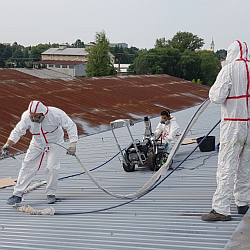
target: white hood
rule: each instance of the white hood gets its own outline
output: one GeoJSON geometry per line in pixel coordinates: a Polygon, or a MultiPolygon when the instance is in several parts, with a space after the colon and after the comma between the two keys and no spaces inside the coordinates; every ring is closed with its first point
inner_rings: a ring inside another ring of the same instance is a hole
{"type": "Polygon", "coordinates": [[[48,109],[42,102],[38,101],[37,101],[33,100],[35,101],[31,101],[29,105],[28,110],[31,113],[42,113],[44,115],[47,113],[48,109]]]}
{"type": "Polygon", "coordinates": [[[226,64],[232,63],[234,61],[238,59],[244,59],[248,60],[249,58],[248,51],[248,47],[246,42],[242,42],[238,40],[237,40],[234,42],[228,47],[226,60],[226,64]]]}

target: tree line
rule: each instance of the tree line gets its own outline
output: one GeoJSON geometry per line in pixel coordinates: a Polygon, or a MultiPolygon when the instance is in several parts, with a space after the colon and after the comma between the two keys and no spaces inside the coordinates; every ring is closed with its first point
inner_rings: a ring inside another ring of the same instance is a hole
{"type": "MultiPolygon", "coordinates": [[[[105,31],[95,33],[95,46],[87,47],[88,55],[87,76],[97,76],[114,75],[117,73],[111,62],[109,52],[115,56],[115,63],[126,64],[130,64],[129,71],[130,74],[165,74],[208,85],[212,85],[221,67],[220,60],[226,58],[226,50],[220,50],[215,53],[212,51],[200,50],[204,44],[204,39],[200,38],[196,35],[189,32],[177,32],[172,39],[160,38],[156,39],[154,48],[150,49],[139,49],[133,46],[129,48],[117,47],[110,47],[105,31]]],[[[4,45],[0,43],[0,67],[5,67],[6,65],[10,67],[32,67],[32,63],[41,59],[41,53],[50,48],[59,48],[59,43],[47,44],[39,44],[34,46],[25,47],[14,42],[12,45],[4,45]]],[[[67,44],[68,47],[77,48],[85,48],[85,43],[78,38],[73,44],[67,44]]]]}
{"type": "Polygon", "coordinates": [[[129,69],[130,73],[141,74],[166,74],[177,77],[211,86],[214,82],[218,73],[221,68],[220,60],[226,58],[226,50],[221,50],[216,52],[203,50],[200,49],[204,44],[204,40],[189,32],[177,32],[172,39],[168,40],[164,38],[156,39],[155,48],[141,52],[129,69]]]}
{"type": "MultiPolygon", "coordinates": [[[[37,44],[39,45],[24,47],[26,46],[21,45],[16,42],[15,42],[11,45],[5,45],[1,43],[0,44],[0,67],[15,67],[19,68],[28,67],[32,67],[34,61],[38,61],[41,60],[41,54],[45,51],[50,48],[57,48],[59,47],[59,43],[37,44]]],[[[71,44],[67,44],[68,47],[77,48],[81,48],[85,47],[85,44],[79,39],[78,38],[75,42],[71,44]]]]}

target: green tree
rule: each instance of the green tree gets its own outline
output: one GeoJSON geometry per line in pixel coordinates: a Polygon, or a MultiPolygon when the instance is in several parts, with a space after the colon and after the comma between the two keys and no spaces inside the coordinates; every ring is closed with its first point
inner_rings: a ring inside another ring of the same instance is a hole
{"type": "Polygon", "coordinates": [[[97,45],[87,48],[88,54],[88,62],[86,72],[88,77],[114,75],[116,72],[113,65],[112,65],[110,56],[109,47],[109,42],[106,36],[105,30],[101,32],[97,32],[95,36],[95,44],[97,45]]]}
{"type": "Polygon", "coordinates": [[[155,48],[163,48],[167,46],[167,42],[165,38],[158,38],[160,39],[156,39],[155,48]]]}
{"type": "Polygon", "coordinates": [[[221,68],[221,65],[219,60],[215,53],[211,51],[202,51],[198,52],[199,57],[200,55],[201,61],[201,69],[200,78],[203,84],[210,86],[212,86],[212,85],[216,79],[217,76],[221,68]]]}
{"type": "Polygon", "coordinates": [[[0,68],[3,68],[5,66],[5,62],[3,58],[2,57],[2,53],[0,49],[0,68]]]}
{"type": "Polygon", "coordinates": [[[131,66],[129,70],[131,72],[133,69],[135,74],[168,74],[174,76],[176,76],[178,72],[177,71],[177,67],[176,67],[180,59],[180,53],[178,49],[166,48],[157,48],[147,51],[142,51],[131,66]]]}
{"type": "Polygon", "coordinates": [[[23,56],[25,59],[29,58],[29,52],[30,54],[29,47],[26,47],[25,49],[24,47],[23,56]]]}
{"type": "Polygon", "coordinates": [[[30,58],[36,59],[39,60],[41,59],[41,53],[42,53],[51,47],[50,46],[49,44],[39,44],[35,46],[33,46],[31,47],[30,54],[30,58]]]}
{"type": "Polygon", "coordinates": [[[182,53],[181,58],[177,66],[178,67],[179,73],[178,77],[188,80],[196,79],[198,78],[200,74],[200,70],[201,60],[200,56],[196,53],[192,51],[187,50],[182,53]]]}
{"type": "Polygon", "coordinates": [[[5,49],[5,45],[4,45],[0,43],[0,52],[2,56],[2,52],[3,53],[5,49]]]}
{"type": "Polygon", "coordinates": [[[147,51],[144,51],[140,53],[140,54],[136,59],[133,64],[130,65],[128,70],[129,70],[130,73],[141,74],[149,74],[150,72],[151,65],[150,64],[150,60],[148,60],[147,53],[147,51]]]}
{"type": "Polygon", "coordinates": [[[221,49],[217,51],[216,54],[219,60],[225,60],[227,55],[227,51],[225,49],[221,49]]]}
{"type": "Polygon", "coordinates": [[[132,64],[134,61],[137,56],[138,58],[139,53],[139,49],[135,47],[125,48],[118,46],[114,46],[116,47],[110,47],[110,51],[115,57],[115,62],[118,63],[120,62],[122,64],[132,64]]]}
{"type": "Polygon", "coordinates": [[[193,34],[189,32],[180,32],[180,31],[176,33],[173,38],[167,41],[166,46],[170,46],[170,47],[178,49],[182,52],[186,51],[184,50],[189,50],[193,51],[196,49],[200,49],[204,44],[204,39],[200,38],[196,35],[193,34]]]}
{"type": "Polygon", "coordinates": [[[12,58],[16,59],[21,58],[23,58],[23,51],[19,48],[17,48],[12,54],[12,58]]]}
{"type": "Polygon", "coordinates": [[[202,81],[199,79],[197,79],[197,84],[202,84],[202,81]]]}
{"type": "Polygon", "coordinates": [[[4,60],[6,60],[10,59],[12,55],[12,51],[11,46],[6,46],[3,52],[2,56],[4,60]]]}
{"type": "Polygon", "coordinates": [[[84,42],[79,39],[78,39],[74,42],[76,43],[72,43],[71,47],[76,48],[85,48],[85,46],[84,42]]]}

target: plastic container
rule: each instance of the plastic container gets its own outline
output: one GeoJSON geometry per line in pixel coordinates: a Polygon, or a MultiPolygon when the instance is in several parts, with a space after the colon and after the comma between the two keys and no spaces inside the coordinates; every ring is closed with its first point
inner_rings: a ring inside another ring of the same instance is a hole
{"type": "MultiPolygon", "coordinates": [[[[204,140],[199,146],[200,151],[203,152],[207,152],[214,151],[215,149],[215,136],[207,136],[204,140]]],[[[199,144],[200,142],[204,137],[205,136],[201,137],[200,137],[196,139],[197,143],[199,144]]]]}

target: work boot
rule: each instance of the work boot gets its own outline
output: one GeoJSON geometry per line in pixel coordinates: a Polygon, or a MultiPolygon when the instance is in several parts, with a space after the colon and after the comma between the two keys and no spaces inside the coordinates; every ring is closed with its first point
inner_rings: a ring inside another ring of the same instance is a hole
{"type": "Polygon", "coordinates": [[[213,210],[208,214],[206,214],[202,215],[202,220],[205,221],[229,221],[233,218],[229,215],[226,215],[228,216],[221,214],[218,213],[214,210],[213,210]]]}
{"type": "Polygon", "coordinates": [[[22,200],[22,198],[18,196],[14,195],[12,195],[12,196],[8,198],[7,203],[9,205],[13,205],[17,203],[20,203],[22,200]]]}
{"type": "Polygon", "coordinates": [[[248,211],[249,207],[250,206],[246,205],[244,206],[237,206],[238,214],[244,214],[248,211]]]}
{"type": "Polygon", "coordinates": [[[52,204],[56,202],[56,198],[55,195],[47,195],[47,204],[52,204]]]}

